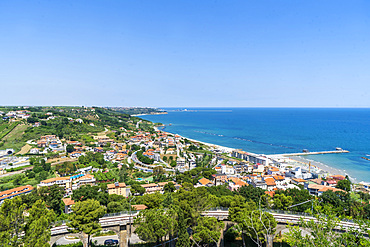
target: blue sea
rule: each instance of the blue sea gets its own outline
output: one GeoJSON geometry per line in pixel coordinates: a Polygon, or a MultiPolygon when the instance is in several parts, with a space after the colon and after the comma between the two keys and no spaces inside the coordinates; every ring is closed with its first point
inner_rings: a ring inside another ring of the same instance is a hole
{"type": "Polygon", "coordinates": [[[311,151],[328,151],[340,147],[351,152],[346,154],[334,154],[312,155],[305,157],[344,171],[358,182],[363,181],[370,182],[370,162],[360,157],[370,157],[370,109],[358,108],[278,108],[187,108],[187,112],[182,108],[165,108],[169,113],[165,115],[152,115],[140,116],[144,119],[165,124],[165,131],[201,141],[239,149],[260,154],[276,154],[300,152],[304,149],[311,151]]]}

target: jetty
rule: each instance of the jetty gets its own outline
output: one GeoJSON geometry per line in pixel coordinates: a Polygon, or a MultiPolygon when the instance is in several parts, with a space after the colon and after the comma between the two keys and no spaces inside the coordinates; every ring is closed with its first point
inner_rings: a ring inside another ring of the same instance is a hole
{"type": "Polygon", "coordinates": [[[293,156],[297,156],[310,155],[327,154],[336,154],[345,153],[349,153],[349,151],[348,150],[344,150],[340,149],[341,150],[325,151],[309,152],[293,153],[280,154],[282,155],[280,156],[286,156],[284,157],[293,156]]]}

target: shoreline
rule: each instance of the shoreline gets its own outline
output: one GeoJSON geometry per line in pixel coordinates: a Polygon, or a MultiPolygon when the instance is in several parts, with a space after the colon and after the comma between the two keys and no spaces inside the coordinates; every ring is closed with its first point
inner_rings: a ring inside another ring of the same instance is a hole
{"type": "Polygon", "coordinates": [[[300,163],[304,166],[308,168],[308,167],[307,163],[311,163],[311,167],[315,167],[322,170],[323,171],[328,173],[331,175],[341,175],[345,176],[347,175],[353,183],[359,183],[358,179],[354,177],[353,177],[344,170],[336,168],[333,167],[321,162],[310,159],[300,156],[289,156],[290,159],[296,161],[300,163]]]}
{"type": "Polygon", "coordinates": [[[215,144],[213,144],[197,140],[183,136],[180,135],[176,133],[173,133],[158,129],[159,128],[155,126],[154,129],[157,131],[159,131],[173,135],[177,135],[185,139],[187,139],[193,142],[201,143],[202,144],[212,147],[216,147],[218,149],[225,150],[227,152],[231,152],[237,148],[232,148],[215,144]]]}
{"type": "MultiPolygon", "coordinates": [[[[353,183],[359,183],[358,179],[349,175],[345,170],[342,170],[314,160],[306,158],[302,156],[287,156],[284,158],[286,158],[292,161],[299,162],[302,167],[309,168],[307,164],[311,162],[311,167],[317,168],[330,175],[341,175],[345,176],[347,175],[353,183]]],[[[177,135],[183,138],[185,138],[193,142],[201,143],[202,144],[222,150],[226,152],[230,153],[234,150],[236,150],[239,148],[232,148],[223,146],[216,144],[209,143],[182,136],[176,133],[173,133],[158,129],[155,125],[154,129],[157,131],[161,131],[165,133],[173,135],[177,135]]]]}
{"type": "Polygon", "coordinates": [[[140,116],[155,115],[164,115],[169,113],[167,112],[158,112],[156,113],[141,114],[134,114],[129,116],[137,117],[140,116]]]}

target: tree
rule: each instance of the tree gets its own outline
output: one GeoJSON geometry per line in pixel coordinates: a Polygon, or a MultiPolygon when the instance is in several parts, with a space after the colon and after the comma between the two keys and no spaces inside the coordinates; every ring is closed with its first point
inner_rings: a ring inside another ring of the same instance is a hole
{"type": "Polygon", "coordinates": [[[153,175],[157,178],[155,179],[159,179],[164,173],[164,170],[162,166],[156,166],[153,170],[153,175]]]}
{"type": "Polygon", "coordinates": [[[46,203],[46,204],[49,208],[53,209],[56,214],[60,215],[63,211],[64,207],[64,203],[62,203],[62,199],[64,194],[64,189],[60,187],[57,185],[52,185],[54,186],[46,187],[42,187],[42,188],[38,190],[38,192],[41,197],[46,203]]]}
{"type": "Polygon", "coordinates": [[[99,218],[101,218],[105,213],[105,209],[101,206],[99,202],[93,199],[88,200],[79,202],[72,206],[73,213],[70,214],[68,218],[71,221],[67,223],[67,226],[71,228],[69,231],[76,233],[82,232],[88,235],[88,247],[90,242],[90,236],[95,233],[101,231],[101,226],[99,222],[99,218]]]}
{"type": "Polygon", "coordinates": [[[212,217],[199,217],[197,221],[198,223],[196,227],[194,229],[193,239],[204,246],[209,246],[210,243],[217,243],[220,237],[221,233],[220,231],[223,227],[223,222],[218,222],[216,218],[212,217]]]}
{"type": "Polygon", "coordinates": [[[341,218],[338,218],[330,206],[328,205],[321,206],[316,202],[314,205],[314,211],[309,211],[316,219],[305,220],[304,218],[300,218],[298,226],[288,226],[289,231],[285,236],[286,241],[292,246],[302,247],[307,246],[315,246],[319,247],[334,246],[370,246],[370,240],[364,236],[368,234],[369,224],[361,221],[354,221],[358,224],[356,228],[347,226],[346,228],[339,226],[341,218]],[[302,229],[305,229],[307,233],[302,235],[302,229]],[[335,229],[341,230],[337,232],[335,229]]]}
{"type": "Polygon", "coordinates": [[[245,210],[247,210],[251,211],[256,209],[256,204],[252,201],[246,202],[244,197],[240,196],[241,195],[237,195],[235,196],[234,196],[229,208],[229,219],[234,222],[238,222],[236,221],[240,218],[240,214],[245,210]]]}
{"type": "Polygon", "coordinates": [[[53,210],[48,210],[45,203],[41,199],[35,202],[28,212],[28,217],[24,212],[26,205],[22,203],[22,199],[19,197],[9,200],[5,200],[0,209],[0,246],[4,246],[17,247],[21,246],[28,247],[49,247],[48,241],[50,240],[50,231],[51,223],[54,221],[55,217],[53,210]]]}
{"type": "Polygon", "coordinates": [[[175,188],[174,183],[170,182],[164,185],[164,190],[166,193],[169,192],[170,192],[170,193],[175,191],[176,190],[176,186],[175,188]]]}
{"type": "Polygon", "coordinates": [[[146,241],[153,242],[155,241],[158,245],[162,241],[164,237],[170,233],[169,228],[171,220],[163,209],[149,209],[141,211],[135,220],[134,223],[137,227],[134,232],[142,239],[146,241]]]}
{"type": "Polygon", "coordinates": [[[47,178],[49,175],[50,174],[46,171],[42,171],[36,175],[36,180],[39,182],[43,180],[47,179],[47,178]]]}
{"type": "MultiPolygon", "coordinates": [[[[176,167],[177,166],[177,162],[174,160],[173,159],[170,163],[171,168],[172,167],[176,167]]],[[[171,157],[172,157],[172,156],[171,155],[171,157]]]]}
{"type": "Polygon", "coordinates": [[[182,188],[175,193],[173,193],[174,205],[178,206],[183,212],[186,219],[189,219],[191,225],[195,226],[198,218],[202,212],[210,208],[211,204],[208,198],[208,193],[205,187],[194,188],[190,183],[191,186],[186,186],[186,183],[184,183],[182,188]]]}
{"type": "Polygon", "coordinates": [[[132,193],[134,194],[139,193],[137,194],[143,195],[145,192],[145,188],[141,186],[138,184],[133,184],[131,187],[132,193]]]}
{"type": "MultiPolygon", "coordinates": [[[[287,196],[291,196],[293,200],[293,205],[308,201],[309,199],[310,201],[313,197],[314,196],[310,195],[309,191],[304,189],[303,190],[294,188],[293,189],[289,189],[285,190],[286,191],[280,190],[276,191],[275,195],[278,194],[284,194],[287,196]]],[[[296,211],[301,212],[303,212],[311,208],[311,204],[310,203],[306,203],[294,207],[293,209],[296,211]]]]}
{"type": "Polygon", "coordinates": [[[163,201],[162,202],[163,206],[166,208],[172,207],[170,206],[173,204],[173,200],[172,193],[165,193],[165,197],[163,201]]]}
{"type": "Polygon", "coordinates": [[[17,247],[22,245],[22,233],[24,230],[25,217],[23,213],[26,207],[26,205],[22,203],[21,197],[16,197],[11,200],[5,200],[3,204],[1,205],[0,210],[0,246],[4,246],[17,247]]]}
{"type": "MultiPolygon", "coordinates": [[[[242,237],[244,232],[248,236],[260,247],[262,247],[264,242],[270,243],[273,241],[272,236],[274,234],[277,223],[273,216],[269,213],[261,211],[261,209],[251,211],[247,210],[242,211],[237,220],[238,226],[242,231],[242,237]]],[[[244,242],[244,237],[243,240],[244,242]]]]}
{"type": "Polygon", "coordinates": [[[180,211],[179,216],[178,222],[179,226],[179,233],[178,238],[176,243],[176,247],[190,247],[191,245],[189,235],[187,231],[187,227],[186,222],[184,218],[184,213],[180,211]]]}
{"type": "Polygon", "coordinates": [[[286,196],[283,194],[276,194],[273,199],[274,207],[281,210],[287,210],[289,206],[291,206],[293,202],[293,200],[291,196],[286,196]]]}
{"type": "Polygon", "coordinates": [[[25,231],[24,243],[24,247],[48,247],[50,246],[48,242],[50,241],[51,232],[50,231],[51,223],[55,220],[56,216],[53,210],[48,210],[44,201],[38,200],[32,207],[28,212],[29,216],[27,218],[24,233],[25,231]]]}
{"type": "Polygon", "coordinates": [[[259,203],[261,197],[265,194],[263,189],[256,187],[256,188],[251,185],[246,185],[248,186],[242,186],[237,192],[237,194],[239,194],[246,198],[247,200],[251,200],[255,202],[255,203],[259,203]]]}
{"type": "Polygon", "coordinates": [[[348,192],[351,191],[351,182],[349,180],[345,179],[343,180],[338,181],[337,185],[336,187],[343,190],[348,192]]]}
{"type": "Polygon", "coordinates": [[[109,202],[107,206],[107,212],[110,213],[117,213],[125,210],[126,208],[121,203],[116,201],[111,201],[113,202],[109,202]]]}
{"type": "Polygon", "coordinates": [[[103,205],[107,205],[108,203],[108,194],[104,192],[99,191],[101,187],[97,186],[85,185],[83,186],[82,186],[73,192],[72,197],[73,200],[78,201],[85,201],[89,199],[93,199],[98,201],[103,205]]]}
{"type": "Polygon", "coordinates": [[[74,146],[69,144],[66,146],[66,149],[67,153],[72,153],[74,150],[74,146]]]}
{"type": "Polygon", "coordinates": [[[141,203],[146,205],[149,209],[160,208],[163,201],[163,197],[160,193],[156,192],[157,193],[147,194],[146,194],[140,198],[140,201],[141,203]]]}

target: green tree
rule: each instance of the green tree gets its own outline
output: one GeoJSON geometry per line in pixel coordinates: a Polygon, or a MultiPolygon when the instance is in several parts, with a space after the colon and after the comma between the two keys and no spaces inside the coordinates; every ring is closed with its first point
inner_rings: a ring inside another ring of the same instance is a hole
{"type": "Polygon", "coordinates": [[[273,199],[273,203],[275,208],[282,210],[287,210],[289,206],[291,206],[293,202],[293,200],[291,196],[287,196],[283,194],[276,194],[273,199]]]}
{"type": "Polygon", "coordinates": [[[87,242],[88,240],[88,247],[90,243],[90,236],[95,233],[99,232],[101,230],[101,226],[99,222],[99,218],[101,218],[105,213],[105,209],[101,206],[99,202],[93,199],[88,200],[79,202],[72,206],[73,213],[70,214],[68,218],[71,221],[67,223],[67,226],[71,228],[70,231],[74,233],[78,233],[81,232],[86,233],[88,237],[87,242]]]}
{"type": "Polygon", "coordinates": [[[64,208],[64,204],[62,200],[64,194],[64,190],[63,188],[58,186],[59,185],[53,185],[49,187],[43,187],[38,190],[38,193],[42,200],[46,202],[46,204],[49,208],[53,209],[56,214],[59,215],[63,212],[64,208]]]}
{"type": "Polygon", "coordinates": [[[162,203],[165,208],[167,208],[171,207],[172,203],[173,205],[173,200],[172,193],[165,193],[165,195],[164,199],[162,203]]]}
{"type": "Polygon", "coordinates": [[[67,153],[72,153],[74,150],[74,146],[69,144],[66,146],[66,149],[67,153]]]}
{"type": "Polygon", "coordinates": [[[336,187],[343,190],[348,192],[351,191],[351,182],[349,180],[345,179],[343,180],[338,181],[337,185],[336,187]]]}
{"type": "Polygon", "coordinates": [[[38,200],[32,207],[28,212],[30,214],[27,218],[24,233],[25,231],[24,243],[24,247],[50,247],[49,243],[51,234],[50,230],[52,222],[55,220],[56,216],[53,210],[48,210],[44,201],[38,200]]]}
{"type": "Polygon", "coordinates": [[[273,241],[272,237],[275,232],[275,228],[277,224],[276,220],[274,218],[270,213],[264,212],[259,209],[251,211],[245,210],[242,212],[237,220],[238,226],[242,231],[242,237],[244,233],[248,236],[259,246],[263,246],[263,242],[267,242],[267,246],[273,241]]]}
{"type": "Polygon", "coordinates": [[[223,222],[218,222],[216,218],[212,217],[199,217],[197,221],[198,223],[196,227],[194,229],[193,239],[198,243],[203,245],[204,246],[210,246],[208,245],[215,242],[217,246],[217,243],[219,239],[221,234],[221,230],[223,227],[223,222]]]}
{"type": "MultiPolygon", "coordinates": [[[[176,167],[177,166],[177,162],[174,160],[173,159],[170,163],[171,168],[172,167],[176,167]]],[[[172,157],[172,156],[171,155],[171,157],[172,157]]]]}
{"type": "Polygon", "coordinates": [[[73,200],[78,201],[85,201],[89,199],[93,199],[99,201],[100,203],[101,204],[105,206],[108,204],[108,194],[104,192],[100,191],[99,192],[100,188],[99,186],[83,185],[85,186],[82,186],[73,192],[72,197],[73,200]]]}
{"type": "Polygon", "coordinates": [[[131,186],[131,190],[132,194],[137,194],[137,193],[141,195],[143,195],[145,192],[145,188],[141,186],[138,184],[134,184],[131,186]]]}
{"type": "Polygon", "coordinates": [[[138,198],[139,202],[146,205],[149,209],[160,208],[163,201],[163,195],[157,192],[156,193],[148,194],[143,195],[141,198],[138,198]]]}
{"type": "Polygon", "coordinates": [[[21,246],[23,241],[22,236],[22,232],[24,231],[25,219],[24,212],[26,205],[22,203],[21,197],[16,197],[11,200],[5,200],[0,208],[0,246],[18,247],[21,246]]]}
{"type": "Polygon", "coordinates": [[[170,230],[169,228],[171,219],[166,213],[163,209],[149,209],[141,211],[135,220],[134,223],[137,227],[134,232],[142,239],[146,241],[153,242],[155,241],[158,245],[161,241],[162,243],[163,238],[169,234],[170,230]]]}
{"type": "Polygon", "coordinates": [[[109,202],[107,206],[107,212],[110,213],[117,213],[125,210],[126,208],[121,203],[116,201],[111,201],[113,202],[109,202]]]}
{"type": "Polygon", "coordinates": [[[159,165],[160,166],[156,166],[153,170],[153,175],[155,176],[155,180],[160,180],[160,179],[164,173],[164,171],[163,167],[159,165]]]}
{"type": "Polygon", "coordinates": [[[176,193],[173,193],[174,205],[178,206],[183,212],[185,216],[184,217],[189,220],[189,223],[193,226],[195,226],[197,220],[201,213],[211,207],[211,202],[209,201],[207,189],[204,187],[194,188],[190,183],[188,187],[184,182],[182,189],[181,187],[176,193]]]}
{"type": "Polygon", "coordinates": [[[176,247],[190,247],[191,245],[189,235],[187,231],[187,226],[186,221],[184,218],[184,213],[180,211],[179,216],[178,222],[179,226],[179,233],[178,238],[176,243],[176,247]]]}
{"type": "MultiPolygon", "coordinates": [[[[286,191],[280,190],[276,191],[276,194],[283,194],[287,196],[291,196],[293,200],[293,205],[308,201],[309,199],[310,201],[313,197],[314,196],[310,195],[309,191],[304,189],[300,189],[292,188],[294,189],[290,189],[284,190],[286,191]]],[[[292,209],[299,212],[303,212],[311,208],[311,204],[310,203],[306,203],[298,206],[293,207],[292,209]]]]}
{"type": "Polygon", "coordinates": [[[248,200],[252,200],[253,201],[257,204],[259,203],[260,199],[265,193],[266,192],[262,189],[257,187],[256,188],[251,185],[246,185],[248,186],[242,186],[236,193],[242,196],[248,200]]]}
{"type": "Polygon", "coordinates": [[[302,218],[297,226],[289,226],[289,231],[285,236],[286,241],[292,246],[302,247],[311,246],[321,247],[332,246],[338,247],[345,246],[351,247],[360,246],[370,246],[370,242],[368,238],[365,237],[368,233],[369,224],[362,221],[354,221],[357,223],[357,227],[352,227],[348,226],[344,228],[339,225],[341,218],[336,217],[336,214],[329,205],[320,206],[318,203],[315,203],[313,212],[309,210],[312,215],[316,218],[314,219],[306,220],[302,218]],[[302,228],[308,230],[306,234],[302,234],[302,228]],[[334,230],[339,229],[340,231],[334,230]]]}
{"type": "Polygon", "coordinates": [[[176,186],[175,188],[174,183],[170,182],[164,185],[164,191],[167,192],[174,192],[176,190],[176,186]]]}
{"type": "Polygon", "coordinates": [[[252,201],[250,201],[246,202],[245,198],[239,195],[237,195],[233,197],[233,199],[230,204],[229,211],[229,219],[234,222],[237,222],[240,217],[242,217],[240,215],[244,210],[252,211],[256,209],[256,204],[252,201]]]}

